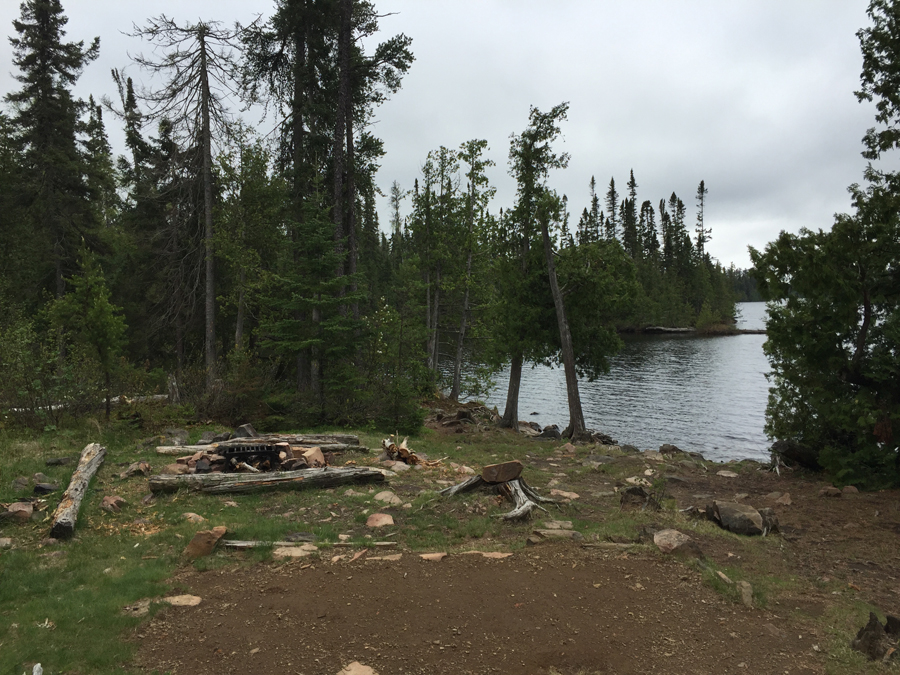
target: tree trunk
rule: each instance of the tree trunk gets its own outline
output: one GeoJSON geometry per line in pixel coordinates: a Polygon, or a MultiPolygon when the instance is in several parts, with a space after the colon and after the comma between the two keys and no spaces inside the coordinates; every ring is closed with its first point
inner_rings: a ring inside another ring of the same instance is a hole
{"type": "Polygon", "coordinates": [[[355,154],[354,142],[352,98],[348,96],[348,104],[346,112],[346,165],[347,171],[345,191],[346,195],[346,232],[348,236],[348,273],[351,278],[351,292],[354,297],[351,303],[351,311],[355,322],[360,319],[359,303],[355,298],[358,288],[356,277],[358,258],[358,244],[356,222],[355,154]]]}
{"type": "Polygon", "coordinates": [[[449,398],[454,401],[458,401],[460,395],[461,383],[461,371],[464,348],[464,342],[467,326],[467,317],[469,306],[471,267],[473,254],[470,247],[467,258],[465,290],[455,359],[453,381],[449,398]]]}
{"type": "Polygon", "coordinates": [[[508,390],[505,410],[499,426],[502,428],[511,428],[518,432],[518,399],[522,373],[523,359],[521,352],[516,352],[511,359],[508,390]]]}
{"type": "MultiPolygon", "coordinates": [[[[344,216],[346,161],[344,147],[346,137],[347,111],[352,102],[350,96],[350,63],[352,0],[340,0],[340,25],[338,39],[338,55],[339,75],[338,96],[333,147],[334,175],[333,200],[334,243],[337,260],[334,276],[338,279],[344,276],[345,261],[343,240],[346,234],[344,230],[344,216]]],[[[342,283],[338,289],[338,296],[343,297],[345,293],[342,283]]],[[[346,307],[340,306],[345,311],[346,307]]]]}
{"type": "Polygon", "coordinates": [[[558,283],[553,256],[552,244],[549,236],[548,221],[549,215],[545,214],[541,221],[541,226],[545,256],[551,289],[557,316],[564,367],[569,411],[569,425],[563,433],[564,437],[577,439],[585,435],[586,431],[578,384],[573,345],[564,307],[564,302],[558,283]]]}
{"type": "Polygon", "coordinates": [[[205,34],[201,28],[198,39],[200,49],[201,107],[202,164],[203,178],[204,210],[205,281],[205,349],[206,383],[207,391],[211,391],[216,377],[215,294],[215,274],[213,240],[214,236],[213,217],[212,158],[210,115],[210,93],[207,66],[207,49],[205,41],[205,34]]]}
{"type": "Polygon", "coordinates": [[[237,311],[235,331],[235,351],[243,351],[243,340],[245,313],[245,292],[246,272],[242,267],[239,277],[239,284],[240,288],[237,306],[237,311]]]}
{"type": "Polygon", "coordinates": [[[79,509],[91,479],[95,475],[105,458],[106,448],[95,443],[86,446],[82,452],[78,466],[72,476],[69,486],[63,496],[53,516],[50,532],[50,536],[57,539],[67,539],[73,536],[79,509]]]}
{"type": "Polygon", "coordinates": [[[300,489],[336,487],[340,485],[385,482],[385,475],[380,471],[375,469],[360,467],[305,469],[296,471],[280,472],[272,472],[260,474],[229,474],[221,473],[174,475],[158,475],[149,477],[149,487],[152,493],[162,493],[175,492],[183,487],[211,494],[230,494],[256,492],[283,489],[296,490],[300,489]]]}

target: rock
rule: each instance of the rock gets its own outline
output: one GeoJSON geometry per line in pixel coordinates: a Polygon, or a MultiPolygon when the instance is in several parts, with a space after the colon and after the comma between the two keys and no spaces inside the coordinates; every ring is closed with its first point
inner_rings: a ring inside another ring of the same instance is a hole
{"type": "Polygon", "coordinates": [[[11,487],[14,492],[24,492],[29,490],[30,486],[30,481],[27,477],[21,476],[23,477],[18,477],[12,481],[11,487]]]}
{"type": "Polygon", "coordinates": [[[426,561],[430,561],[439,562],[445,558],[448,554],[445,552],[438,552],[432,553],[420,554],[419,557],[426,561]]]}
{"type": "Polygon", "coordinates": [[[318,551],[318,547],[309,543],[305,543],[300,546],[292,546],[278,547],[274,549],[272,554],[275,559],[297,558],[310,556],[318,551]]]}
{"type": "Polygon", "coordinates": [[[184,464],[174,463],[165,466],[161,471],[162,474],[181,475],[190,474],[190,468],[184,464]]]}
{"type": "Polygon", "coordinates": [[[527,538],[525,542],[526,546],[533,546],[541,543],[546,540],[539,535],[533,534],[527,538]]]}
{"type": "Polygon", "coordinates": [[[65,466],[71,464],[75,461],[73,457],[63,457],[61,458],[53,458],[46,460],[45,465],[48,466],[65,466]]]}
{"type": "Polygon", "coordinates": [[[0,538],[0,550],[6,549],[10,549],[13,544],[12,538],[0,538]]]}
{"type": "Polygon", "coordinates": [[[874,613],[870,611],[869,622],[859,630],[856,636],[850,643],[851,648],[866,655],[869,660],[880,660],[891,657],[897,651],[894,651],[895,645],[874,613]]]}
{"type": "Polygon", "coordinates": [[[842,491],[838,488],[831,486],[822,488],[819,492],[819,497],[825,497],[834,498],[842,496],[842,491]]]}
{"type": "Polygon", "coordinates": [[[649,495],[642,485],[632,485],[621,491],[620,504],[622,507],[629,506],[640,506],[642,507],[647,504],[649,495]]]}
{"type": "Polygon", "coordinates": [[[396,472],[404,472],[410,470],[412,467],[404,462],[400,461],[391,461],[384,464],[390,468],[390,469],[396,472]]]}
{"type": "Polygon", "coordinates": [[[376,527],[391,526],[395,524],[391,515],[382,513],[374,513],[368,517],[366,523],[367,527],[375,528],[376,527]]]}
{"type": "Polygon", "coordinates": [[[111,513],[119,513],[123,507],[128,503],[121,496],[115,495],[107,495],[109,496],[104,496],[101,502],[101,509],[111,513]]]}
{"type": "Polygon", "coordinates": [[[144,599],[133,604],[123,607],[122,613],[129,616],[138,617],[144,616],[149,613],[151,601],[150,599],[144,599]]]}
{"type": "Polygon", "coordinates": [[[596,468],[602,465],[610,464],[616,462],[615,458],[603,455],[591,455],[582,460],[582,466],[596,468]]]}
{"type": "Polygon", "coordinates": [[[718,578],[728,585],[733,585],[734,583],[729,577],[722,572],[720,571],[716,571],[716,576],[717,574],[718,578]]]}
{"type": "MultiPolygon", "coordinates": [[[[465,465],[457,467],[456,472],[463,475],[475,475],[475,470],[465,465]]],[[[416,468],[421,468],[421,465],[415,465],[416,468]]]]}
{"type": "Polygon", "coordinates": [[[565,443],[560,449],[564,452],[569,454],[573,454],[577,452],[577,447],[570,442],[565,443]]]}
{"type": "Polygon", "coordinates": [[[200,439],[196,441],[195,445],[207,445],[213,443],[213,439],[217,432],[207,430],[202,433],[200,439]]]}
{"type": "Polygon", "coordinates": [[[191,512],[186,512],[182,514],[182,518],[192,523],[197,524],[201,523],[206,522],[206,519],[198,514],[191,512]]]}
{"type": "Polygon", "coordinates": [[[719,470],[716,475],[728,478],[737,478],[738,474],[732,471],[726,470],[719,470]]]}
{"type": "Polygon", "coordinates": [[[119,477],[123,479],[140,474],[144,476],[149,476],[151,472],[151,467],[149,463],[145,461],[131,463],[126,470],[119,474],[119,477]]]}
{"type": "Polygon", "coordinates": [[[557,440],[562,438],[561,433],[557,425],[553,424],[554,425],[549,425],[542,430],[540,434],[538,434],[537,438],[557,440]]]}
{"type": "Polygon", "coordinates": [[[524,468],[521,462],[517,460],[489,465],[485,466],[481,472],[481,476],[483,480],[489,483],[501,483],[513,480],[520,476],[524,468]]]}
{"type": "Polygon", "coordinates": [[[664,455],[670,455],[683,454],[683,451],[676,446],[672,444],[664,444],[659,447],[659,452],[664,455]]]}
{"type": "Polygon", "coordinates": [[[211,472],[211,464],[206,458],[202,458],[196,461],[195,468],[195,473],[200,474],[205,474],[211,472]]]}
{"type": "Polygon", "coordinates": [[[734,497],[733,497],[735,501],[741,501],[748,498],[750,494],[746,493],[739,493],[734,495],[734,497]]]}
{"type": "Polygon", "coordinates": [[[565,500],[576,500],[580,497],[577,493],[560,490],[556,489],[552,489],[550,492],[551,497],[559,497],[565,500]]]}
{"type": "Polygon", "coordinates": [[[763,519],[758,510],[749,505],[716,501],[715,506],[715,514],[720,525],[725,529],[734,533],[744,535],[762,535],[764,526],[763,519]]]}
{"type": "Polygon", "coordinates": [[[17,502],[7,506],[7,514],[14,520],[20,522],[26,522],[31,519],[34,512],[33,505],[29,502],[17,502]]]}
{"type": "Polygon", "coordinates": [[[34,487],[33,492],[37,495],[44,495],[49,494],[57,490],[58,486],[52,483],[37,483],[34,487]]]}
{"type": "Polygon", "coordinates": [[[251,424],[247,423],[236,428],[232,433],[232,438],[258,438],[259,435],[251,424]]]}
{"type": "Polygon", "coordinates": [[[842,490],[842,494],[846,495],[851,494],[857,494],[860,492],[859,491],[856,487],[851,485],[846,485],[842,490]]]}
{"type": "Polygon", "coordinates": [[[35,483],[52,483],[52,479],[46,475],[42,473],[38,472],[38,473],[33,474],[32,479],[35,483]]]}
{"type": "Polygon", "coordinates": [[[747,608],[753,608],[753,595],[752,586],[746,581],[738,581],[736,584],[740,593],[742,602],[747,608]]]}
{"type": "Polygon", "coordinates": [[[183,551],[183,555],[190,559],[195,559],[209,555],[212,553],[217,543],[227,531],[227,527],[219,526],[210,530],[200,531],[196,533],[191,541],[183,551]]]}
{"type": "Polygon", "coordinates": [[[591,442],[596,444],[610,446],[614,446],[619,445],[617,441],[608,435],[600,432],[591,431],[590,434],[591,442]]]}
{"type": "Polygon", "coordinates": [[[398,505],[402,504],[402,501],[397,495],[390,491],[383,491],[375,495],[374,500],[385,503],[394,505],[398,505]]]}
{"type": "Polygon", "coordinates": [[[544,521],[544,525],[546,529],[561,530],[569,530],[573,529],[573,523],[570,521],[565,521],[552,520],[548,521],[544,521]]]}
{"type": "Polygon", "coordinates": [[[199,605],[202,600],[200,597],[192,595],[186,595],[171,596],[162,598],[162,601],[176,607],[191,607],[199,605]]]}
{"type": "Polygon", "coordinates": [[[324,455],[319,447],[313,447],[303,452],[303,457],[306,461],[309,467],[314,468],[322,467],[326,466],[326,461],[324,455]]]}
{"type": "Polygon", "coordinates": [[[354,661],[343,668],[337,675],[378,675],[376,671],[370,667],[362,664],[357,661],[354,661]]]}
{"type": "Polygon", "coordinates": [[[775,491],[765,495],[764,499],[767,501],[777,501],[782,495],[782,493],[780,492],[775,491]]]}
{"type": "Polygon", "coordinates": [[[666,553],[673,553],[675,550],[691,541],[690,537],[674,529],[665,529],[655,533],[653,537],[654,544],[658,547],[661,552],[666,553]]]}
{"type": "Polygon", "coordinates": [[[779,505],[791,505],[792,503],[791,497],[789,493],[785,493],[775,500],[775,503],[779,505]]]}
{"type": "Polygon", "coordinates": [[[677,484],[684,485],[690,482],[689,480],[683,477],[673,474],[666,474],[664,477],[667,482],[671,484],[677,484]]]}

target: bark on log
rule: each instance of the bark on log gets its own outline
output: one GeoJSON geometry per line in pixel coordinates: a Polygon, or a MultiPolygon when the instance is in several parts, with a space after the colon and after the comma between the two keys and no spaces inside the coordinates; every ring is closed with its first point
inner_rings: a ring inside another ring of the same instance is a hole
{"type": "Polygon", "coordinates": [[[66,539],[73,536],[79,509],[91,479],[95,475],[105,458],[106,448],[95,443],[86,446],[82,452],[79,463],[71,479],[69,486],[63,496],[53,516],[50,532],[50,537],[58,539],[66,539]]]}
{"type": "MultiPolygon", "coordinates": [[[[193,454],[197,452],[211,451],[215,452],[216,448],[226,448],[241,445],[273,445],[279,442],[289,442],[284,436],[277,441],[273,441],[256,439],[242,439],[206,445],[156,446],[157,455],[184,456],[193,454]],[[243,440],[244,443],[237,442],[243,440]]],[[[314,444],[307,440],[303,442],[290,442],[290,445],[297,447],[319,447],[323,453],[328,452],[342,452],[346,451],[368,453],[369,449],[365,446],[341,443],[322,443],[318,442],[314,444]]]]}
{"type": "Polygon", "coordinates": [[[272,472],[260,474],[229,474],[221,473],[178,475],[159,475],[148,478],[151,493],[174,492],[181,488],[186,488],[212,494],[232,494],[284,489],[324,488],[353,483],[385,482],[385,476],[377,469],[350,467],[342,468],[308,469],[285,472],[272,472]]]}

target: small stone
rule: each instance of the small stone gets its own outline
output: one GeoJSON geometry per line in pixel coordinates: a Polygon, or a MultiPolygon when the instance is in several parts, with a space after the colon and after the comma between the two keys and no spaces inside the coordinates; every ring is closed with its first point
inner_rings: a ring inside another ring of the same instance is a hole
{"type": "Polygon", "coordinates": [[[258,648],[254,648],[249,651],[249,655],[254,655],[260,652],[260,648],[256,647],[258,648]]]}
{"type": "Polygon", "coordinates": [[[362,664],[357,661],[354,661],[343,668],[337,675],[378,675],[376,671],[370,667],[362,664]]]}
{"type": "Polygon", "coordinates": [[[345,534],[340,534],[338,535],[339,541],[343,542],[347,541],[351,539],[351,535],[345,534]]]}
{"type": "Polygon", "coordinates": [[[188,558],[195,559],[210,555],[218,542],[227,531],[227,527],[219,526],[211,530],[201,531],[197,532],[191,541],[184,550],[183,555],[188,558]]]}
{"type": "Polygon", "coordinates": [[[734,500],[736,501],[740,501],[748,498],[750,494],[746,493],[739,493],[734,495],[734,500]]]}
{"type": "Polygon", "coordinates": [[[203,599],[199,597],[187,594],[184,595],[172,596],[162,598],[162,601],[177,607],[191,607],[199,605],[203,599]]]}
{"type": "Polygon", "coordinates": [[[52,479],[46,475],[40,472],[39,472],[32,475],[32,480],[36,483],[51,483],[52,479]]]}
{"type": "Polygon", "coordinates": [[[24,492],[29,490],[30,484],[30,480],[26,477],[18,477],[12,481],[11,487],[14,492],[24,492]]]}
{"type": "Polygon", "coordinates": [[[673,529],[665,529],[655,533],[653,539],[655,544],[662,553],[673,553],[675,550],[691,541],[691,537],[673,529]]]}
{"type": "Polygon", "coordinates": [[[432,553],[420,554],[420,558],[424,560],[429,561],[439,562],[445,558],[448,554],[445,552],[438,552],[432,553]]]}
{"type": "Polygon", "coordinates": [[[194,524],[198,524],[206,522],[206,518],[203,517],[198,514],[191,512],[186,512],[182,514],[182,518],[194,524]]]}
{"type": "Polygon", "coordinates": [[[13,544],[13,540],[10,538],[3,537],[5,538],[0,538],[0,550],[6,549],[10,549],[13,544]]]}
{"type": "Polygon", "coordinates": [[[151,467],[149,463],[145,461],[131,463],[126,470],[119,474],[120,478],[124,479],[138,474],[146,476],[149,476],[151,472],[151,467]]]}
{"type": "Polygon", "coordinates": [[[781,499],[782,493],[777,491],[776,491],[768,494],[764,497],[765,500],[770,501],[777,501],[780,497],[781,499]]]}
{"type": "Polygon", "coordinates": [[[388,490],[389,491],[382,491],[375,495],[374,500],[385,503],[394,505],[398,505],[402,504],[402,500],[394,493],[388,490]]]}
{"type": "Polygon", "coordinates": [[[58,486],[52,483],[37,483],[34,487],[33,492],[37,495],[44,495],[49,494],[57,490],[58,486]]]}
{"type": "Polygon", "coordinates": [[[228,500],[223,502],[223,506],[231,508],[236,508],[239,506],[236,502],[231,500],[228,500]]]}
{"type": "Polygon", "coordinates": [[[278,547],[274,549],[272,554],[274,559],[296,558],[307,557],[318,551],[318,547],[310,543],[305,543],[300,546],[292,546],[278,547]]]}
{"type": "Polygon", "coordinates": [[[552,520],[550,521],[545,521],[544,525],[546,529],[552,529],[556,530],[560,529],[565,530],[569,530],[573,529],[573,523],[570,521],[564,521],[552,520]]]}
{"type": "Polygon", "coordinates": [[[575,500],[579,499],[579,495],[577,493],[564,491],[556,489],[550,491],[550,496],[560,497],[566,500],[575,500]]]}
{"type": "Polygon", "coordinates": [[[7,513],[15,520],[21,522],[26,522],[31,519],[34,512],[33,505],[29,502],[17,502],[7,506],[7,513]]]}
{"type": "Polygon", "coordinates": [[[138,617],[144,616],[148,614],[151,601],[150,599],[144,599],[130,605],[123,607],[122,613],[129,616],[138,617]]]}
{"type": "Polygon", "coordinates": [[[728,478],[737,478],[738,474],[732,471],[725,470],[721,470],[717,472],[717,475],[720,476],[728,478]]]}
{"type": "Polygon", "coordinates": [[[832,498],[841,497],[842,491],[838,488],[831,486],[822,488],[819,492],[819,496],[832,498]]]}
{"type": "Polygon", "coordinates": [[[111,513],[119,513],[123,507],[128,503],[121,496],[115,495],[109,495],[102,498],[101,509],[111,513]]]}
{"type": "Polygon", "coordinates": [[[394,521],[391,515],[382,513],[374,513],[367,518],[366,525],[373,528],[376,527],[390,526],[394,525],[394,521]]]}
{"type": "Polygon", "coordinates": [[[366,561],[383,561],[394,562],[399,561],[402,557],[402,553],[393,554],[384,556],[372,557],[366,557],[366,561]]]}
{"type": "Polygon", "coordinates": [[[742,603],[747,607],[753,609],[753,593],[751,584],[746,581],[740,581],[736,584],[740,592],[742,603]]]}
{"type": "Polygon", "coordinates": [[[561,450],[562,450],[567,453],[573,453],[577,452],[577,447],[570,442],[568,442],[562,446],[561,450]]]}
{"type": "Polygon", "coordinates": [[[785,493],[779,497],[774,502],[779,505],[785,505],[783,506],[791,505],[792,503],[791,497],[789,493],[785,493]]]}
{"type": "Polygon", "coordinates": [[[150,492],[141,499],[141,503],[144,505],[148,505],[153,504],[156,500],[156,496],[150,492]]]}
{"type": "Polygon", "coordinates": [[[851,485],[846,485],[842,490],[842,494],[846,495],[849,494],[855,494],[859,493],[859,491],[856,487],[851,485]]]}
{"type": "Polygon", "coordinates": [[[764,525],[763,518],[757,510],[749,505],[724,502],[715,502],[714,512],[723,528],[737,534],[748,535],[759,535],[763,533],[764,525]]]}

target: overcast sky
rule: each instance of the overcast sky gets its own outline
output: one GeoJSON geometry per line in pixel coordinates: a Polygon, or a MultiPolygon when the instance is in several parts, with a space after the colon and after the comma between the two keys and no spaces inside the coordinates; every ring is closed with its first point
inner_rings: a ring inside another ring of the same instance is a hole
{"type": "MultiPolygon", "coordinates": [[[[723,263],[749,267],[748,244],[761,249],[782,230],[829,227],[835,213],[850,210],[847,186],[862,179],[861,137],[874,120],[873,108],[855,101],[861,63],[856,31],[867,23],[867,0],[553,0],[375,0],[379,13],[395,13],[380,22],[385,38],[401,32],[411,36],[416,59],[399,93],[378,110],[374,132],[384,140],[387,152],[376,180],[386,195],[394,179],[409,190],[428,152],[442,145],[453,148],[472,138],[487,139],[495,166],[489,177],[498,188],[494,210],[511,205],[515,188],[507,173],[508,137],[525,129],[530,105],[546,110],[563,101],[571,102],[560,150],[571,153],[570,167],[551,176],[551,185],[567,196],[575,217],[588,202],[588,182],[595,175],[601,196],[613,176],[621,194],[632,168],[638,184],[638,200],[657,202],[675,192],[685,201],[693,224],[696,187],[702,178],[709,190],[705,219],[713,234],[708,250],[723,263]]],[[[275,0],[61,0],[68,17],[68,40],[101,38],[100,58],[86,69],[76,91],[82,96],[115,96],[109,69],[129,66],[128,52],[147,51],[139,42],[120,33],[163,12],[181,22],[201,19],[248,23],[256,15],[271,16],[275,0]]],[[[0,94],[15,89],[9,41],[0,44],[0,94]]],[[[20,9],[16,0],[1,0],[0,23],[9,36],[20,9]]],[[[121,149],[121,132],[111,118],[106,121],[114,146],[121,149]]],[[[380,207],[383,228],[387,222],[387,198],[380,207]]],[[[142,75],[133,65],[127,72],[138,81],[142,75]]]]}

